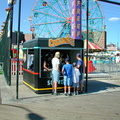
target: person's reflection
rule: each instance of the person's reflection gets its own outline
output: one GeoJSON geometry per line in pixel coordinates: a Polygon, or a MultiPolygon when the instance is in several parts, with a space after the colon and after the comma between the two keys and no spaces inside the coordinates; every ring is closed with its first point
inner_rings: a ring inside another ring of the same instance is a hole
{"type": "Polygon", "coordinates": [[[33,60],[31,66],[30,64],[30,68],[33,72],[34,70],[34,62],[33,60]]]}

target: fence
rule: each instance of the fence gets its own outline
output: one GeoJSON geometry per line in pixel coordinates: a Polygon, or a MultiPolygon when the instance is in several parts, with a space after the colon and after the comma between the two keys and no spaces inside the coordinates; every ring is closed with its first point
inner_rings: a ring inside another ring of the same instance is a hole
{"type": "Polygon", "coordinates": [[[114,63],[100,63],[95,65],[93,65],[97,68],[96,72],[109,73],[115,73],[120,72],[120,64],[114,63]]]}
{"type": "Polygon", "coordinates": [[[12,28],[13,12],[13,3],[14,1],[12,0],[10,8],[10,10],[6,12],[9,14],[7,14],[6,21],[2,23],[5,24],[2,26],[4,26],[2,30],[2,32],[3,30],[2,35],[0,39],[0,62],[3,62],[3,71],[5,78],[6,81],[9,86],[11,85],[11,51],[12,35],[12,28]]]}
{"type": "MultiPolygon", "coordinates": [[[[16,69],[17,71],[17,59],[12,59],[11,62],[11,75],[16,75],[17,73],[16,69]]],[[[19,71],[19,75],[22,75],[23,73],[23,60],[19,60],[18,71],[19,71]]]]}
{"type": "Polygon", "coordinates": [[[99,63],[96,62],[88,63],[88,73],[91,73],[87,75],[89,76],[88,77],[92,76],[92,78],[94,74],[94,77],[98,78],[98,77],[102,78],[106,78],[105,77],[109,79],[114,78],[112,77],[119,78],[120,80],[120,75],[119,77],[120,71],[120,63],[116,63],[113,61],[106,61],[102,62],[97,62],[99,63]]]}
{"type": "Polygon", "coordinates": [[[6,81],[8,85],[11,85],[11,79],[10,66],[11,68],[10,63],[10,52],[11,54],[10,43],[11,43],[10,36],[8,33],[10,26],[10,17],[8,14],[6,21],[6,22],[3,33],[0,43],[0,52],[1,50],[0,58],[0,62],[3,62],[3,70],[6,81]]]}

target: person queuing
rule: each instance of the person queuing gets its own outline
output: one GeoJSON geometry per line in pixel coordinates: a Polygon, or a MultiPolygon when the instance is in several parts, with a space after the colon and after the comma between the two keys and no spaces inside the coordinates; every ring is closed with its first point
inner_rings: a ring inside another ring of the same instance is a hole
{"type": "Polygon", "coordinates": [[[79,69],[77,68],[77,64],[75,63],[73,63],[73,72],[72,70],[73,76],[73,85],[74,95],[78,95],[79,85],[79,76],[81,75],[79,69]]]}
{"type": "Polygon", "coordinates": [[[83,62],[81,58],[80,53],[76,54],[76,59],[78,60],[77,63],[77,68],[78,68],[80,72],[79,81],[79,93],[83,93],[83,86],[84,88],[83,84],[83,80],[82,76],[83,72],[83,62]]]}
{"type": "Polygon", "coordinates": [[[67,85],[68,87],[68,96],[69,96],[73,95],[71,94],[71,90],[72,76],[72,68],[73,68],[71,64],[70,63],[69,58],[67,58],[66,57],[65,62],[67,64],[63,65],[62,69],[62,73],[64,77],[64,95],[67,96],[67,85]]]}
{"type": "Polygon", "coordinates": [[[59,61],[60,56],[60,52],[56,52],[54,58],[52,60],[52,78],[53,82],[52,87],[52,94],[57,95],[58,95],[57,90],[57,84],[59,79],[60,71],[60,59],[59,61]]]}
{"type": "Polygon", "coordinates": [[[45,57],[44,60],[43,65],[44,71],[51,71],[52,66],[51,61],[51,56],[49,55],[45,57]]]}

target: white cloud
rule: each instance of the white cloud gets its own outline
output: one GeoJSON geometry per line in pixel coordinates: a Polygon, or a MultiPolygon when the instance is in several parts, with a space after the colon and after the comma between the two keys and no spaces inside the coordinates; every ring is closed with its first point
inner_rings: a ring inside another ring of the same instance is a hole
{"type": "Polygon", "coordinates": [[[111,17],[113,18],[109,18],[109,21],[116,21],[120,20],[120,18],[116,17],[111,17]]]}

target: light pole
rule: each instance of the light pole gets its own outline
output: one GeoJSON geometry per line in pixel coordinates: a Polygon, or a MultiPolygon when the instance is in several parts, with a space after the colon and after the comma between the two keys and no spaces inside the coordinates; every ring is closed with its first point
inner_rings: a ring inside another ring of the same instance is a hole
{"type": "Polygon", "coordinates": [[[18,95],[19,83],[19,49],[20,35],[20,27],[21,13],[21,0],[19,0],[19,4],[18,13],[18,26],[17,39],[17,46],[18,50],[17,57],[17,69],[16,82],[16,99],[18,99],[18,95]]]}
{"type": "Polygon", "coordinates": [[[87,39],[86,46],[87,46],[86,49],[86,87],[85,91],[87,92],[88,91],[87,87],[88,89],[88,26],[89,28],[88,23],[88,19],[89,13],[88,15],[89,11],[89,0],[86,1],[86,7],[87,5],[86,10],[86,32],[87,30],[86,37],[86,41],[87,39]]]}

